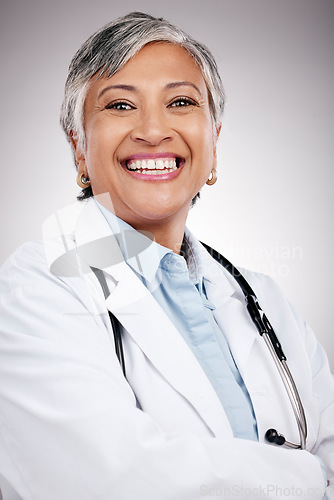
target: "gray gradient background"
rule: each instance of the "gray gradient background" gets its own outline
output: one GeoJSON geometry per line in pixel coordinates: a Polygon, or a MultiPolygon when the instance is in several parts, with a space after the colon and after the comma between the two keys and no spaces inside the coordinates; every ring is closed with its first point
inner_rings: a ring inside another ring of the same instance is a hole
{"type": "Polygon", "coordinates": [[[42,221],[57,209],[72,202],[78,193],[70,149],[58,124],[58,118],[67,67],[75,51],[86,38],[108,21],[133,10],[140,10],[165,17],[208,45],[216,56],[228,97],[224,122],[218,152],[219,159],[218,182],[214,187],[205,186],[200,201],[190,214],[189,225],[197,236],[218,249],[237,264],[271,274],[312,327],[325,347],[334,368],[334,352],[332,336],[333,283],[333,204],[334,56],[334,2],[330,0],[195,0],[154,2],[145,0],[59,0],[52,2],[40,0],[2,0],[0,13],[1,81],[1,240],[0,263],[22,242],[39,237],[42,221]]]}

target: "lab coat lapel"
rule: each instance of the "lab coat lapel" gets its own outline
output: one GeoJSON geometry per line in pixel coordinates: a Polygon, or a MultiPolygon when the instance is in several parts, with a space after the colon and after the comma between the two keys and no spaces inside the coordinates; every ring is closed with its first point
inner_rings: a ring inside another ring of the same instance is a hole
{"type": "Polygon", "coordinates": [[[217,323],[224,335],[228,343],[238,368],[242,375],[247,364],[248,358],[256,338],[256,332],[252,324],[249,320],[249,316],[245,304],[243,293],[233,277],[220,265],[213,258],[198,240],[187,230],[186,235],[192,249],[196,256],[197,263],[199,270],[204,269],[204,284],[208,300],[216,306],[213,314],[217,323]]]}
{"type": "MultiPolygon", "coordinates": [[[[190,402],[214,435],[232,436],[232,431],[228,420],[217,395],[201,367],[182,337],[161,307],[140,280],[124,261],[118,247],[109,242],[110,248],[114,255],[112,265],[100,266],[103,261],[107,262],[104,255],[96,256],[78,251],[81,258],[87,266],[102,268],[111,279],[110,295],[105,302],[107,307],[117,318],[122,325],[151,362],[171,386],[190,402]]],[[[102,242],[111,234],[110,227],[92,199],[80,214],[76,227],[76,244],[82,248],[88,243],[98,239],[102,242]]],[[[86,273],[86,278],[96,289],[96,279],[93,273],[86,273]]]]}
{"type": "Polygon", "coordinates": [[[114,314],[136,343],[155,367],[175,390],[184,396],[191,404],[203,419],[214,435],[231,435],[232,433],[229,423],[218,398],[212,386],[195,357],[183,339],[161,307],[138,278],[129,270],[110,295],[106,302],[107,307],[114,314]]]}
{"type": "Polygon", "coordinates": [[[299,439],[296,424],[287,395],[273,360],[263,340],[258,333],[249,316],[243,300],[239,300],[236,296],[231,296],[214,312],[217,322],[224,333],[236,364],[246,386],[252,402],[257,422],[259,440],[263,442],[266,431],[270,428],[274,428],[291,440],[297,443],[299,439]]]}
{"type": "Polygon", "coordinates": [[[213,313],[216,320],[227,341],[235,362],[247,388],[252,401],[258,428],[259,440],[263,442],[266,431],[270,428],[275,428],[290,440],[299,443],[299,435],[293,411],[280,377],[273,360],[263,340],[259,335],[247,311],[243,293],[233,277],[219,265],[213,259],[198,241],[188,231],[187,236],[196,252],[199,265],[206,270],[205,286],[208,298],[216,307],[213,313]]]}

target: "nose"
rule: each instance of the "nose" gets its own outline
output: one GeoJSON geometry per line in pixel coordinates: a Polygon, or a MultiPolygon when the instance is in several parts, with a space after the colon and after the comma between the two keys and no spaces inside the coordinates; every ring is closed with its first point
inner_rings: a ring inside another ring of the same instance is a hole
{"type": "Polygon", "coordinates": [[[137,120],[136,125],[131,134],[131,139],[136,142],[143,143],[153,146],[159,146],[162,142],[171,140],[172,138],[173,132],[168,123],[166,116],[164,116],[163,110],[156,106],[157,107],[150,106],[150,109],[142,110],[137,120]]]}

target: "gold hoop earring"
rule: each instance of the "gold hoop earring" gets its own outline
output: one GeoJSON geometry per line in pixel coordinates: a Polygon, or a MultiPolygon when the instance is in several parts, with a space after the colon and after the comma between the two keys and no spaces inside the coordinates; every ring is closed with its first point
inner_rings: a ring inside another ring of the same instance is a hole
{"type": "Polygon", "coordinates": [[[89,187],[90,185],[90,181],[89,177],[84,177],[84,173],[82,172],[78,172],[76,179],[77,185],[83,189],[89,187]]]}
{"type": "Polygon", "coordinates": [[[217,180],[217,172],[215,168],[214,167],[211,171],[211,178],[209,178],[206,182],[207,185],[211,185],[215,184],[215,183],[217,180]]]}

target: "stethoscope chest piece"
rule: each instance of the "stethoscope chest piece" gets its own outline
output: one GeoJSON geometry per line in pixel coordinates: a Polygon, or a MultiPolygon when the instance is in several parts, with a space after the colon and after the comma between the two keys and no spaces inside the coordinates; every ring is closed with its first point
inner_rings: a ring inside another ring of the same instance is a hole
{"type": "Polygon", "coordinates": [[[268,429],[265,435],[265,439],[270,443],[282,446],[286,441],[284,436],[280,434],[274,429],[270,428],[272,429],[268,429]]]}
{"type": "MultiPolygon", "coordinates": [[[[296,444],[287,440],[273,428],[267,430],[265,434],[265,439],[270,443],[295,449],[304,449],[306,445],[307,431],[307,425],[303,405],[293,378],[287,365],[284,353],[272,326],[267,317],[264,313],[253,290],[239,271],[228,260],[215,250],[203,243],[202,244],[211,256],[231,274],[237,282],[245,296],[246,306],[250,316],[260,335],[266,344],[270,352],[277,369],[280,375],[291,404],[297,422],[300,438],[300,444],[296,444]]],[[[109,310],[109,314],[114,336],[116,353],[125,377],[126,375],[121,332],[121,326],[115,316],[109,310]]],[[[109,290],[102,270],[91,267],[99,281],[106,299],[109,295],[109,290]]]]}

